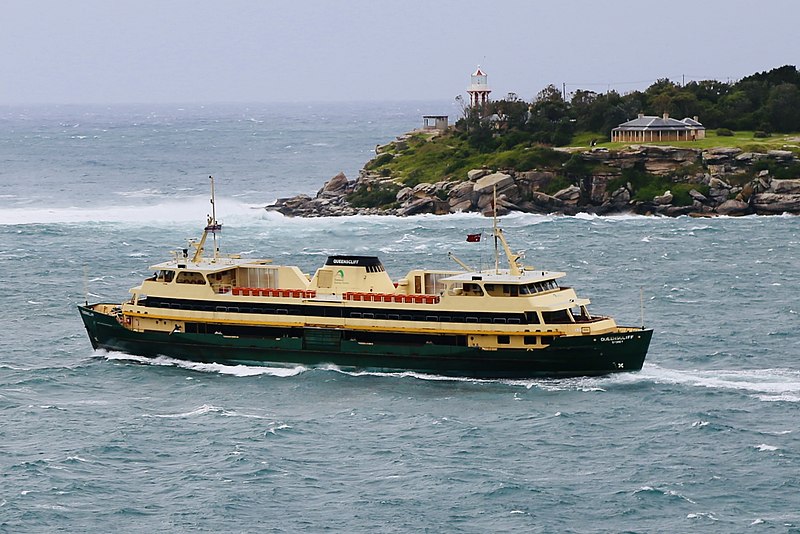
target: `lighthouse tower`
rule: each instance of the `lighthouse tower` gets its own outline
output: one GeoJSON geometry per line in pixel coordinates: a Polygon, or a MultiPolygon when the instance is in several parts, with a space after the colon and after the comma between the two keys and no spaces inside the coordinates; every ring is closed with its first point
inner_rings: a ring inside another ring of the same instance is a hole
{"type": "Polygon", "coordinates": [[[467,91],[470,96],[470,107],[481,107],[487,103],[491,90],[488,85],[487,76],[481,69],[479,65],[477,69],[471,76],[471,83],[467,90],[467,91]]]}

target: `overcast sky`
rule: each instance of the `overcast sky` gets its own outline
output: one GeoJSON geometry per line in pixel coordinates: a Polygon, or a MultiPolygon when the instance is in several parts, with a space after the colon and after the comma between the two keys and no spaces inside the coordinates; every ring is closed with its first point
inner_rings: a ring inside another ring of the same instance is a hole
{"type": "Polygon", "coordinates": [[[2,0],[0,42],[0,104],[43,103],[158,103],[379,100],[448,100],[465,91],[471,73],[479,63],[488,74],[493,97],[501,98],[511,91],[528,100],[547,84],[604,91],[610,88],[623,92],[645,87],[658,78],[735,80],[750,73],[800,61],[800,0],[683,0],[663,1],[407,0],[295,0],[290,2],[229,0],[2,0]]]}

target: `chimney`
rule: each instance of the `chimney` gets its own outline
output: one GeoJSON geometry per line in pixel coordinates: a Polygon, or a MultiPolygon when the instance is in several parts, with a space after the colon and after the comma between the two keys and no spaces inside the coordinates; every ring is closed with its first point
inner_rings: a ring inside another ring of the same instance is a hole
{"type": "Polygon", "coordinates": [[[699,122],[699,118],[698,116],[694,116],[693,119],[695,122],[699,122]]]}
{"type": "Polygon", "coordinates": [[[638,117],[639,119],[644,118],[644,113],[638,113],[638,117]]]}
{"type": "Polygon", "coordinates": [[[669,118],[669,114],[666,112],[663,113],[663,118],[664,120],[668,120],[669,118]]]}

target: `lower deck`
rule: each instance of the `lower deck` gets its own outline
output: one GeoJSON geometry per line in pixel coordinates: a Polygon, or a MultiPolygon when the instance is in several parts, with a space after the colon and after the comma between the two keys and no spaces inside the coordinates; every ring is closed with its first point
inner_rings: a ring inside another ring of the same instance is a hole
{"type": "Polygon", "coordinates": [[[184,322],[180,325],[162,324],[163,330],[136,329],[117,313],[118,308],[109,304],[79,307],[82,317],[94,347],[151,357],[162,355],[195,361],[222,363],[253,363],[317,365],[332,364],[343,368],[387,371],[408,370],[437,374],[485,378],[513,378],[543,376],[570,376],[593,375],[641,369],[652,334],[651,330],[619,328],[614,332],[601,335],[547,337],[541,335],[500,337],[506,334],[492,334],[495,344],[479,344],[474,335],[315,327],[273,327],[207,322],[184,322]]]}

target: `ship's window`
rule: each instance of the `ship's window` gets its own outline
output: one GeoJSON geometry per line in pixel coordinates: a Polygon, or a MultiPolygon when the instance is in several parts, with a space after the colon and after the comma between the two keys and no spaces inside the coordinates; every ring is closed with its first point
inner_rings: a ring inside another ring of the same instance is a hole
{"type": "Polygon", "coordinates": [[[217,306],[215,309],[215,311],[220,312],[227,312],[227,308],[223,306],[217,306]]]}
{"type": "Polygon", "coordinates": [[[169,283],[174,279],[175,272],[171,270],[162,270],[158,272],[157,280],[162,282],[169,283]]]}
{"type": "Polygon", "coordinates": [[[399,320],[399,318],[400,316],[396,314],[389,314],[388,317],[389,320],[399,320]]]}
{"type": "Polygon", "coordinates": [[[429,322],[437,322],[438,320],[438,316],[434,316],[428,315],[425,320],[429,322]]]}
{"type": "Polygon", "coordinates": [[[288,310],[286,309],[277,309],[276,312],[277,314],[288,315],[288,310]]]}
{"type": "Polygon", "coordinates": [[[400,319],[406,321],[411,321],[412,319],[413,318],[409,315],[402,315],[401,314],[400,319]]]}
{"type": "Polygon", "coordinates": [[[508,324],[520,324],[520,319],[518,318],[508,318],[507,321],[508,324]]]}
{"type": "Polygon", "coordinates": [[[476,317],[468,317],[470,316],[466,317],[466,322],[469,323],[478,323],[478,318],[476,317]]]}
{"type": "Polygon", "coordinates": [[[376,314],[375,317],[376,319],[380,319],[384,320],[388,318],[387,317],[386,314],[376,314]]]}
{"type": "MultiPolygon", "coordinates": [[[[479,284],[467,283],[463,283],[463,294],[470,296],[483,296],[483,290],[479,284]]],[[[488,290],[488,283],[487,288],[488,290]]]]}
{"type": "Polygon", "coordinates": [[[545,345],[549,345],[555,337],[556,336],[541,336],[541,343],[545,345]]]}
{"type": "Polygon", "coordinates": [[[425,273],[425,277],[424,281],[425,285],[425,293],[430,294],[440,294],[444,292],[446,288],[446,286],[441,280],[457,273],[443,272],[445,273],[425,273]]]}
{"type": "Polygon", "coordinates": [[[568,315],[567,310],[557,310],[559,311],[542,312],[543,319],[546,324],[563,324],[572,322],[571,317],[568,315]]]}
{"type": "Polygon", "coordinates": [[[229,307],[228,310],[230,312],[237,313],[239,312],[239,308],[237,307],[229,307]]]}
{"type": "Polygon", "coordinates": [[[524,336],[524,344],[529,345],[535,345],[537,340],[537,336],[524,336]]]}
{"type": "Polygon", "coordinates": [[[506,324],[506,319],[504,318],[496,318],[492,321],[496,324],[506,324]]]}
{"type": "Polygon", "coordinates": [[[237,281],[237,285],[244,287],[257,288],[275,288],[280,287],[278,280],[278,269],[274,267],[248,267],[237,269],[236,276],[234,277],[237,281]]]}
{"type": "Polygon", "coordinates": [[[525,312],[525,323],[528,324],[540,324],[540,321],[538,313],[534,311],[529,311],[525,312]]]}
{"type": "Polygon", "coordinates": [[[361,318],[362,316],[363,315],[359,312],[351,312],[350,315],[351,318],[361,318]]]}
{"type": "Polygon", "coordinates": [[[363,313],[362,317],[366,319],[374,319],[374,314],[372,313],[363,313]]]}
{"type": "Polygon", "coordinates": [[[442,322],[449,322],[451,321],[451,317],[449,316],[439,316],[439,321],[442,322]]]}
{"type": "Polygon", "coordinates": [[[574,318],[575,322],[587,322],[591,320],[591,316],[589,315],[588,311],[585,306],[581,306],[570,309],[570,312],[574,318]]]}
{"type": "Polygon", "coordinates": [[[205,285],[206,281],[202,273],[189,271],[183,271],[178,274],[176,281],[177,283],[186,284],[194,284],[205,285]]]}
{"type": "Polygon", "coordinates": [[[497,343],[500,344],[509,344],[510,342],[510,336],[506,335],[498,335],[497,338],[497,343]]]}
{"type": "Polygon", "coordinates": [[[415,290],[414,292],[418,294],[422,293],[422,277],[420,276],[415,276],[415,290]]]}

